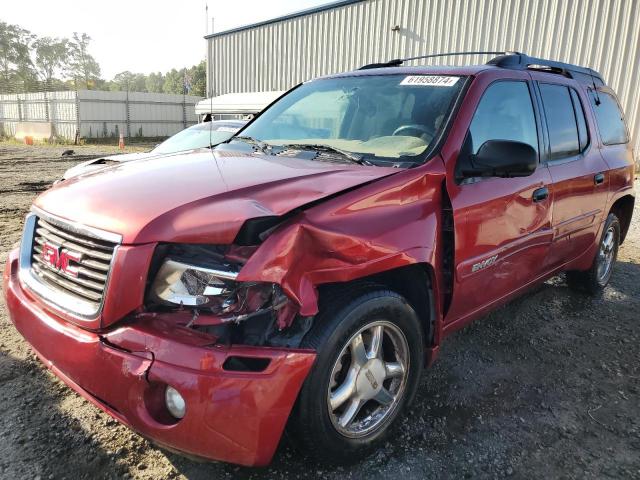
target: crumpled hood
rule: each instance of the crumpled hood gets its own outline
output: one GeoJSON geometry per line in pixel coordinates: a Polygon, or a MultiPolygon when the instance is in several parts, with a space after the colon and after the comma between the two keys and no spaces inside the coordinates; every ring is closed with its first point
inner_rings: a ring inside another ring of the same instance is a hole
{"type": "Polygon", "coordinates": [[[36,207],[64,219],[123,235],[124,244],[163,242],[227,244],[232,243],[244,220],[262,216],[282,215],[300,206],[364,183],[398,172],[395,168],[321,162],[259,154],[248,154],[223,150],[195,152],[124,163],[62,182],[40,195],[35,202],[36,207]]]}

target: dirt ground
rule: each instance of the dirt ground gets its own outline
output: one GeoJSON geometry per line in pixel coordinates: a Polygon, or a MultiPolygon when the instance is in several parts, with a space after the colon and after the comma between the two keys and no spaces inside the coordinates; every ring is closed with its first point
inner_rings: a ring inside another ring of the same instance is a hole
{"type": "MultiPolygon", "coordinates": [[[[192,479],[241,478],[432,478],[640,478],[640,211],[638,207],[628,239],[622,247],[612,281],[602,297],[594,298],[570,291],[562,277],[553,278],[529,294],[455,334],[444,343],[440,359],[424,376],[416,402],[387,444],[363,462],[337,468],[309,461],[284,440],[270,468],[250,469],[217,463],[199,463],[159,449],[114,421],[66,387],[37,362],[8,319],[4,303],[0,300],[0,477],[9,479],[186,478],[192,479]]],[[[94,155],[117,150],[106,146],[74,147],[77,157],[62,160],[59,154],[68,147],[29,147],[0,143],[0,260],[3,266],[7,251],[19,239],[23,217],[35,195],[78,161],[78,155],[94,155]]]]}

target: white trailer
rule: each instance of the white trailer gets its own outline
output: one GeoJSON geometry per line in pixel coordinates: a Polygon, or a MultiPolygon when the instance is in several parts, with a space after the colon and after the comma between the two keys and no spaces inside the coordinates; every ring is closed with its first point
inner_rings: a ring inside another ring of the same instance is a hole
{"type": "Polygon", "coordinates": [[[264,91],[261,92],[230,93],[202,100],[195,104],[195,113],[200,122],[212,120],[237,119],[250,119],[252,115],[256,114],[282,95],[284,91],[264,91]]]}

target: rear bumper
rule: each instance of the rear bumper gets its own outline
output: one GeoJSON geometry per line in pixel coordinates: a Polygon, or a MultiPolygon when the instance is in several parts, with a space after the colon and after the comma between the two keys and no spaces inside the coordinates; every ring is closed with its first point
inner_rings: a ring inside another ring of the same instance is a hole
{"type": "Polygon", "coordinates": [[[89,332],[59,318],[30,296],[19,284],[17,250],[9,255],[4,276],[5,297],[11,320],[47,367],[78,393],[124,424],[159,444],[191,455],[245,465],[265,465],[269,463],[276,449],[297,394],[315,358],[315,352],[299,350],[210,346],[211,339],[156,317],[146,317],[102,333],[89,332]],[[223,363],[231,355],[266,358],[270,360],[268,366],[261,372],[241,372],[224,370],[223,363]],[[185,417],[177,422],[164,409],[164,387],[170,384],[182,394],[187,404],[185,417]]]}

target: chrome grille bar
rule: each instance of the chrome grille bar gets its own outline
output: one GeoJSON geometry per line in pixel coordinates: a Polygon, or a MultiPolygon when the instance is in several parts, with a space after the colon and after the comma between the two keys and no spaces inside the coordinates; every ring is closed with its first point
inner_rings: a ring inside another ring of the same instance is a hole
{"type": "Polygon", "coordinates": [[[56,245],[102,260],[109,262],[113,254],[100,251],[93,250],[82,246],[78,244],[55,235],[42,228],[38,227],[36,230],[36,236],[33,240],[40,245],[41,245],[48,241],[56,245]]]}
{"type": "Polygon", "coordinates": [[[113,259],[122,237],[118,235],[65,221],[35,209],[26,219],[21,248],[20,263],[20,275],[24,283],[47,302],[61,308],[69,314],[84,320],[97,319],[103,304],[113,259]]]}
{"type": "Polygon", "coordinates": [[[56,235],[70,241],[81,243],[83,246],[94,249],[105,250],[109,252],[113,251],[113,245],[108,242],[103,242],[76,234],[71,234],[64,231],[47,222],[43,219],[39,217],[38,224],[52,234],[56,235]]]}

